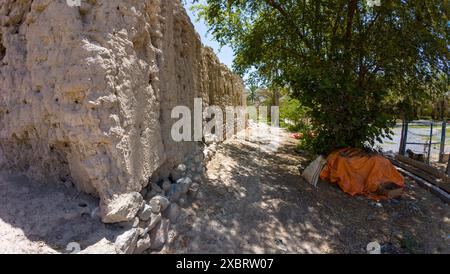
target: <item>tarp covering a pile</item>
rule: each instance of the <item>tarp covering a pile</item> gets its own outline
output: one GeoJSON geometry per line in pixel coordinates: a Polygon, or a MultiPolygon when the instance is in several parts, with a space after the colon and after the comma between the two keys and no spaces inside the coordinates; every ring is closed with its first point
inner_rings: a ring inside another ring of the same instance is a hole
{"type": "Polygon", "coordinates": [[[390,161],[382,156],[377,154],[371,154],[365,153],[358,149],[351,149],[347,148],[334,151],[327,158],[327,163],[324,167],[320,175],[320,179],[325,180],[336,184],[346,193],[353,195],[361,194],[375,200],[385,199],[389,197],[383,191],[386,185],[394,186],[400,188],[404,188],[404,178],[394,167],[390,161]]]}

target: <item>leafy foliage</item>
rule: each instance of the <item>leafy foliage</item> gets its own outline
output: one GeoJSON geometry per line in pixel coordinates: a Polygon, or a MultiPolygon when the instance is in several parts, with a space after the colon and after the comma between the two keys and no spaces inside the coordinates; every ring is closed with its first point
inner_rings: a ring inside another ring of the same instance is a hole
{"type": "Polygon", "coordinates": [[[301,105],[300,100],[286,96],[281,99],[280,106],[280,122],[281,126],[287,127],[289,131],[294,132],[304,132],[308,128],[307,109],[301,105]]]}
{"type": "Polygon", "coordinates": [[[244,74],[250,71],[256,71],[259,78],[272,84],[289,88],[291,95],[307,108],[316,136],[310,140],[311,149],[325,153],[335,148],[347,146],[358,147],[371,146],[378,139],[391,133],[389,128],[396,117],[409,118],[413,116],[415,108],[430,97],[430,87],[438,75],[448,75],[449,40],[449,1],[435,0],[407,1],[381,0],[382,6],[369,7],[364,0],[205,0],[207,5],[198,5],[199,16],[205,19],[214,37],[222,44],[228,44],[235,50],[236,56],[234,68],[238,73],[244,74]]]}
{"type": "Polygon", "coordinates": [[[251,85],[249,88],[248,92],[247,105],[255,105],[258,99],[258,92],[257,94],[258,87],[255,85],[251,85]]]}

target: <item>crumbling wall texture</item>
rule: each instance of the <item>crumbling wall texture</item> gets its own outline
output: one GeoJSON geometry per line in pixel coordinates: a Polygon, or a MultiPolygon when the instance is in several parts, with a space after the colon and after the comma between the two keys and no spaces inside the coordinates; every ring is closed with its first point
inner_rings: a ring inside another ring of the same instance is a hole
{"type": "Polygon", "coordinates": [[[78,188],[101,198],[104,222],[126,221],[139,209],[126,207],[129,216],[113,206],[124,195],[133,200],[140,200],[135,194],[148,184],[149,178],[163,166],[176,166],[188,154],[196,148],[197,144],[188,142],[175,143],[169,135],[174,121],[170,116],[172,108],[177,105],[186,105],[192,108],[195,97],[203,97],[205,104],[238,105],[242,103],[243,84],[239,78],[218,62],[213,52],[203,46],[179,0],[81,0],[82,7],[69,7],[65,0],[0,0],[0,168],[21,172],[34,179],[49,182],[73,182],[78,188]]]}

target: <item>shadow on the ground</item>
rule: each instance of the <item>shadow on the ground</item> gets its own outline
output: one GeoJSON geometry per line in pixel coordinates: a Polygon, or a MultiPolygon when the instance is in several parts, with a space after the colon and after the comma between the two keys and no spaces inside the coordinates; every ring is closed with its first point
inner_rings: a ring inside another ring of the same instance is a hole
{"type": "MultiPolygon", "coordinates": [[[[410,180],[407,181],[406,193],[402,199],[376,204],[363,197],[350,197],[333,185],[321,181],[316,189],[301,179],[297,165],[308,161],[294,151],[295,144],[286,139],[276,152],[265,152],[254,142],[235,141],[224,143],[220,151],[210,164],[208,174],[197,198],[191,198],[185,208],[185,212],[173,229],[178,235],[162,252],[193,253],[364,253],[368,242],[378,241],[386,253],[424,252],[429,253],[449,253],[450,215],[449,206],[410,180]]],[[[105,237],[112,242],[121,231],[119,226],[105,225],[91,213],[98,206],[98,200],[90,196],[77,192],[75,188],[51,184],[45,186],[17,176],[0,180],[0,229],[20,229],[25,237],[34,242],[40,241],[60,252],[64,252],[68,242],[78,242],[84,248],[96,243],[105,237]]],[[[8,231],[0,231],[0,250],[19,250],[12,248],[3,248],[3,245],[14,245],[15,237],[2,238],[8,231]]]]}
{"type": "Polygon", "coordinates": [[[16,235],[10,231],[3,231],[5,239],[0,244],[0,252],[11,252],[15,253],[28,252],[39,252],[39,250],[29,250],[25,247],[21,247],[18,243],[21,237],[25,237],[32,242],[41,242],[58,252],[66,252],[67,245],[71,242],[76,242],[80,244],[82,249],[98,242],[103,238],[114,241],[119,231],[115,226],[107,227],[93,212],[98,205],[98,199],[79,192],[73,187],[67,187],[62,184],[43,184],[31,181],[21,176],[10,176],[4,175],[0,180],[0,226],[3,230],[14,229],[22,230],[16,235]]]}
{"type": "Polygon", "coordinates": [[[198,199],[196,208],[185,224],[179,225],[184,235],[171,252],[218,253],[366,253],[367,244],[376,241],[381,244],[384,253],[399,253],[422,252],[431,253],[450,252],[448,236],[450,230],[448,206],[413,182],[409,182],[404,196],[400,200],[375,203],[364,197],[350,197],[335,186],[325,182],[320,182],[317,188],[311,186],[302,179],[296,166],[307,160],[294,152],[295,143],[286,142],[274,153],[267,153],[257,148],[253,142],[233,142],[224,144],[222,149],[210,165],[209,175],[202,187],[202,196],[198,199]]]}

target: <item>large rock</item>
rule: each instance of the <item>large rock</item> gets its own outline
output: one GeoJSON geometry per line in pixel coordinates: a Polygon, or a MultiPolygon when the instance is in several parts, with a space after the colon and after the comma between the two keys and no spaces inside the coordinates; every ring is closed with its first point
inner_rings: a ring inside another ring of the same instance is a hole
{"type": "Polygon", "coordinates": [[[98,242],[86,248],[77,254],[117,254],[117,252],[114,243],[104,238],[98,242]]]}
{"type": "Polygon", "coordinates": [[[135,228],[126,231],[122,234],[117,237],[115,242],[115,246],[117,253],[124,254],[132,254],[134,253],[136,248],[139,235],[139,230],[135,228]]]}
{"type": "Polygon", "coordinates": [[[152,213],[152,207],[150,205],[146,204],[145,204],[142,210],[140,211],[138,216],[140,220],[144,221],[148,221],[151,217],[152,213]]]}
{"type": "Polygon", "coordinates": [[[243,85],[241,79],[219,62],[212,50],[203,46],[179,0],[129,0],[81,1],[81,7],[71,7],[63,0],[36,0],[32,1],[0,0],[0,168],[6,168],[38,180],[49,182],[72,181],[80,190],[99,196],[101,200],[103,219],[108,222],[129,219],[135,211],[134,207],[127,213],[113,204],[123,194],[141,191],[155,172],[167,173],[183,161],[185,156],[197,150],[195,142],[175,142],[171,137],[171,129],[174,121],[171,117],[172,108],[183,104],[193,110],[195,96],[203,98],[203,106],[216,105],[220,106],[245,104],[242,97],[243,85]]]}
{"type": "Polygon", "coordinates": [[[136,254],[141,254],[148,249],[150,249],[151,245],[151,239],[149,235],[147,234],[146,234],[142,237],[144,238],[139,239],[137,242],[136,248],[134,252],[136,254]]]}
{"type": "Polygon", "coordinates": [[[153,209],[155,208],[159,209],[157,211],[153,211],[153,213],[158,214],[158,213],[163,211],[170,205],[170,201],[165,197],[160,195],[158,195],[154,197],[149,201],[149,206],[153,208],[153,209]]]}
{"type": "Polygon", "coordinates": [[[102,213],[103,219],[102,217],[103,222],[108,223],[124,222],[134,220],[134,219],[138,212],[142,208],[143,202],[143,197],[137,192],[125,193],[127,194],[116,195],[107,203],[102,207],[103,212],[102,213]]]}
{"type": "Polygon", "coordinates": [[[159,250],[163,247],[167,240],[168,235],[168,231],[170,223],[168,219],[163,219],[152,231],[150,235],[151,241],[151,249],[155,250],[159,250]]]}
{"type": "Polygon", "coordinates": [[[161,213],[157,214],[152,214],[150,220],[148,221],[148,225],[147,229],[150,231],[154,229],[159,223],[162,219],[162,217],[161,213]]]}

